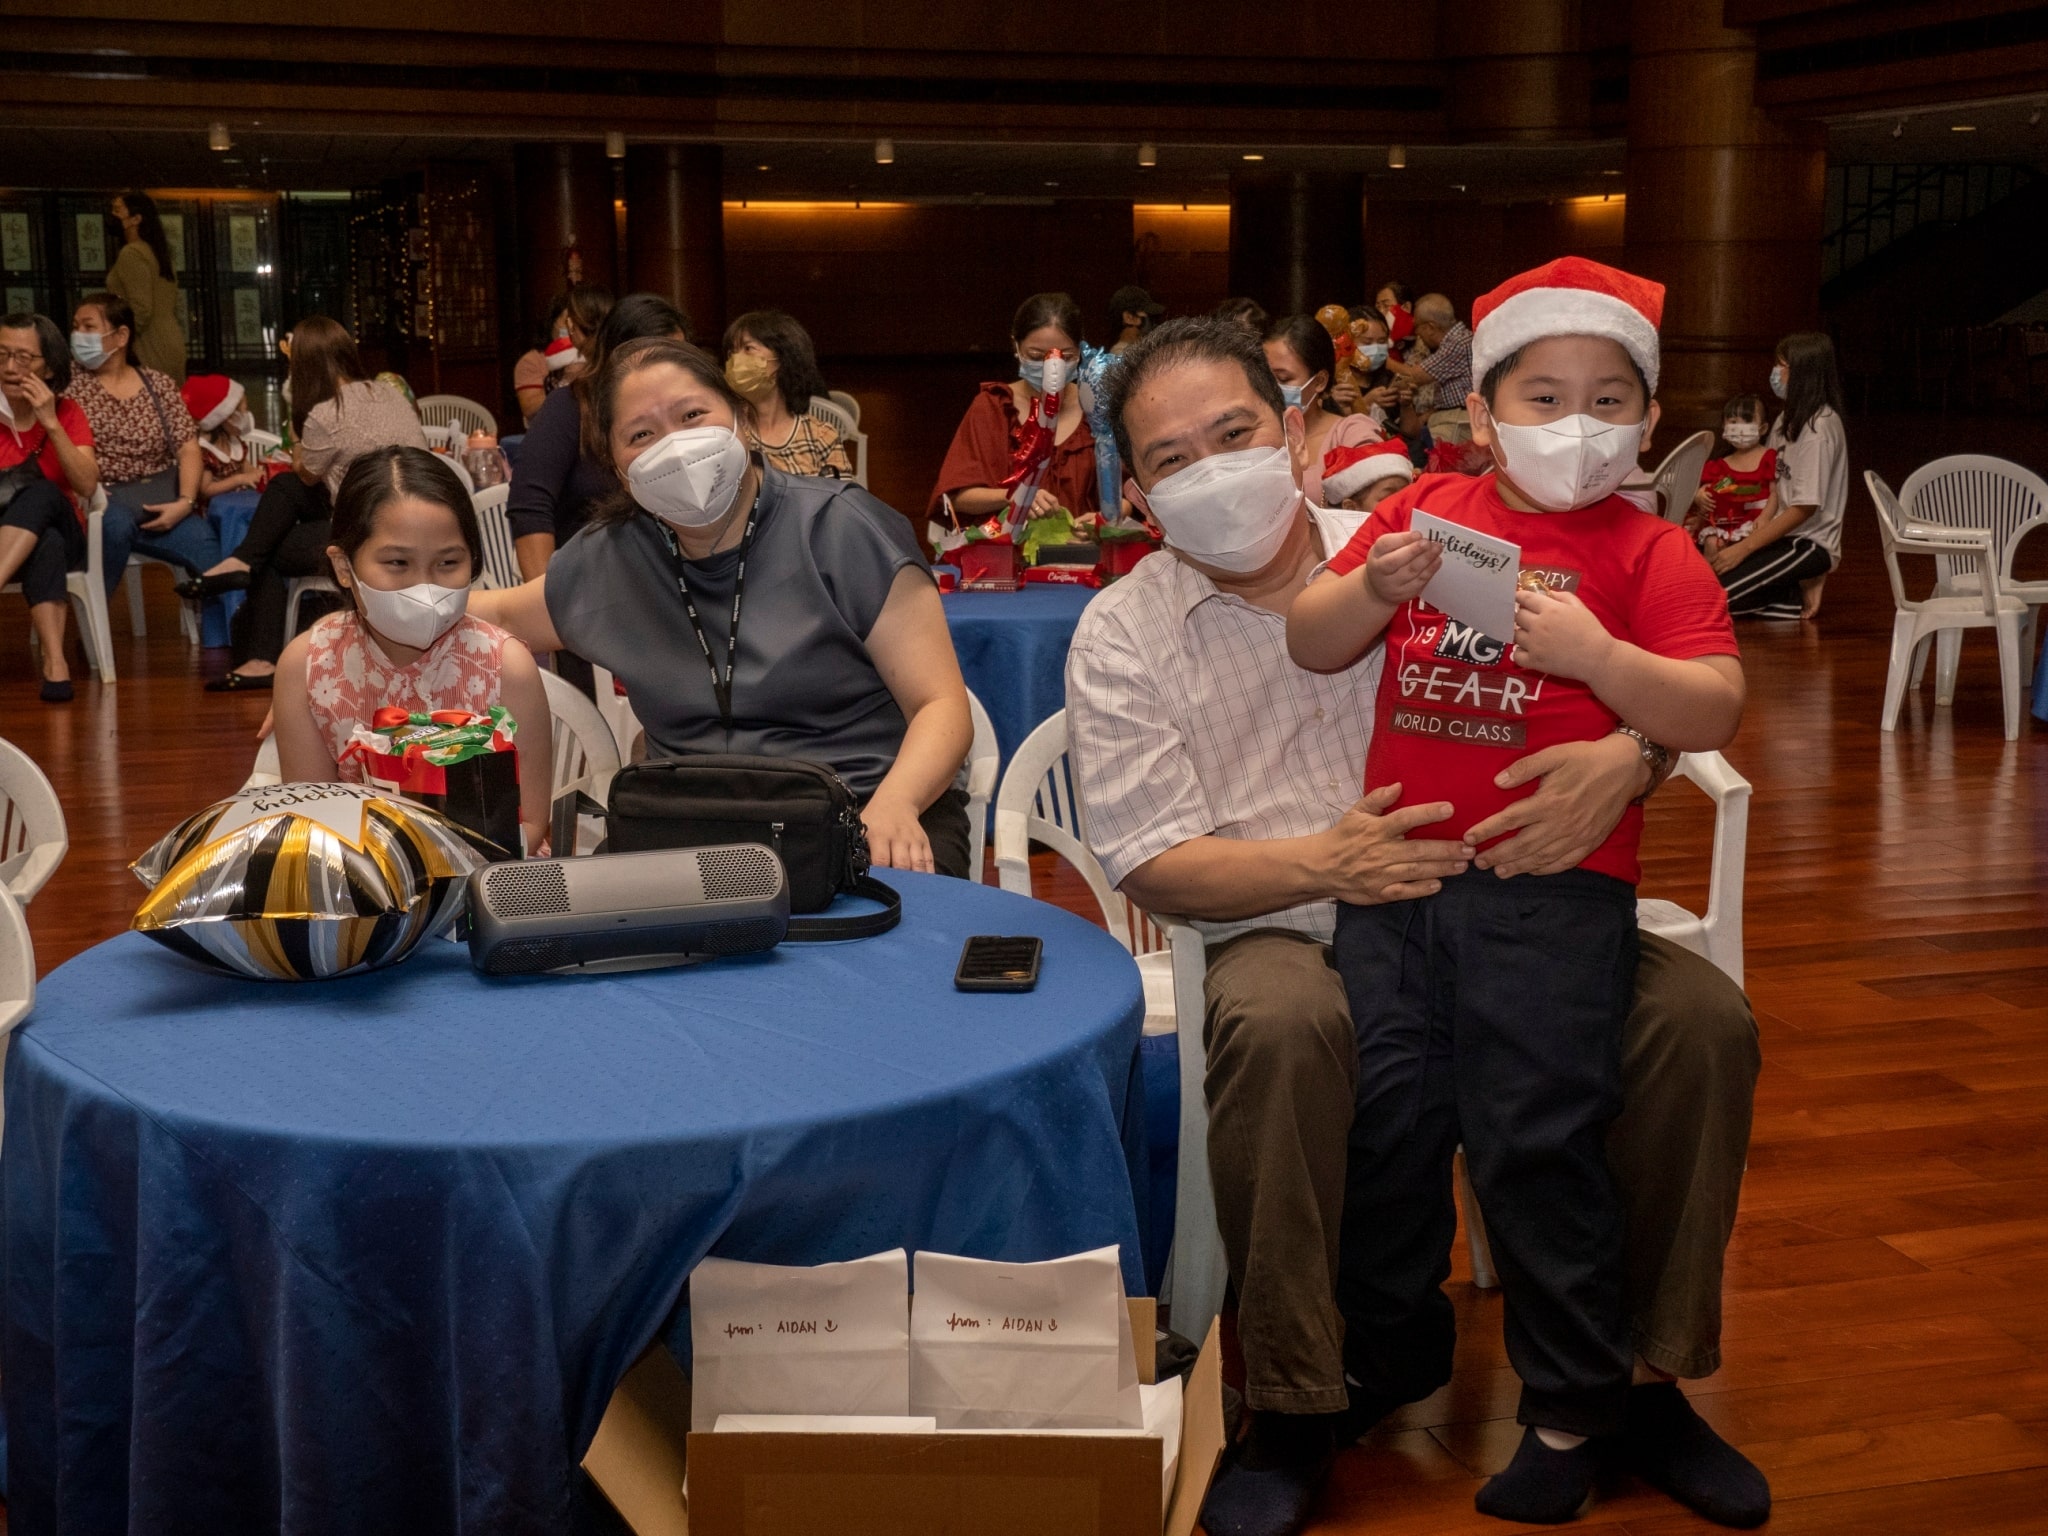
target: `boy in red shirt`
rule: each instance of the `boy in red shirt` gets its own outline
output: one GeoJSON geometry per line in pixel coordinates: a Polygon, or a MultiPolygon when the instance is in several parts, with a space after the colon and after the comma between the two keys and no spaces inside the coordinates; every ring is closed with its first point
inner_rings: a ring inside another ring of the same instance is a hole
{"type": "MultiPolygon", "coordinates": [[[[1479,1492],[1481,1512],[1529,1522],[1569,1520],[1592,1490],[1597,1438],[1632,1433],[1630,1334],[1621,1299],[1622,1210],[1604,1158],[1605,1133],[1620,1109],[1619,1039],[1633,980],[1639,806],[1576,869],[1502,879],[1472,868],[1420,901],[1338,909],[1334,955],[1359,1033],[1358,1086],[1339,1287],[1351,1378],[1388,1405],[1419,1399],[1449,1379],[1454,1320],[1443,1291],[1454,1227],[1449,1167],[1462,1141],[1504,1287],[1508,1354],[1523,1382],[1519,1419],[1528,1427],[1513,1462],[1479,1492]]],[[[1287,627],[1293,659],[1313,671],[1346,668],[1384,635],[1387,646],[1365,787],[1405,786],[1399,804],[1450,801],[1474,848],[1509,832],[1528,787],[1500,789],[1496,777],[1517,759],[1554,744],[1603,737],[1624,722],[1669,749],[1712,751],[1734,736],[1745,696],[1733,629],[1718,582],[1683,530],[1615,495],[1654,429],[1661,286],[1579,258],[1564,258],[1507,282],[1474,304],[1472,426],[1497,468],[1481,477],[1428,476],[1385,502],[1294,605],[1287,627]],[[1410,524],[1417,509],[1520,546],[1514,633],[1491,637],[1422,601],[1444,549],[1410,524]]],[[[1756,1523],[1768,1509],[1768,1492],[1717,1506],[1734,1523],[1756,1523]]]]}

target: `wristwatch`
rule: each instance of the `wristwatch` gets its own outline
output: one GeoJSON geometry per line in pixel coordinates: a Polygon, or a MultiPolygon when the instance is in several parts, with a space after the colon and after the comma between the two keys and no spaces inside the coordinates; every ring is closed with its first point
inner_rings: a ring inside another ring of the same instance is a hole
{"type": "Polygon", "coordinates": [[[1648,765],[1651,777],[1649,785],[1632,803],[1642,805],[1668,779],[1676,760],[1668,748],[1654,741],[1641,731],[1624,723],[1616,726],[1616,731],[1634,741],[1644,762],[1648,765]]]}

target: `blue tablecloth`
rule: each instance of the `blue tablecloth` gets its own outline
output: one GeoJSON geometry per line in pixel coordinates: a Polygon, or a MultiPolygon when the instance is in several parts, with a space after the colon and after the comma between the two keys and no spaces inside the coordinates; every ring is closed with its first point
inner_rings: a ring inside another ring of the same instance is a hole
{"type": "Polygon", "coordinates": [[[1031,730],[1064,706],[1064,667],[1069,646],[1083,609],[1097,593],[1087,587],[1039,585],[1012,592],[955,592],[943,597],[948,624],[968,688],[982,701],[996,730],[1004,765],[1031,730]]]}
{"type": "MultiPolygon", "coordinates": [[[[232,554],[247,532],[261,494],[253,489],[216,495],[207,502],[205,514],[218,535],[222,556],[232,554]]],[[[202,610],[202,644],[209,647],[224,647],[230,644],[231,619],[246,598],[244,592],[230,592],[207,601],[202,610]]]]}
{"type": "Polygon", "coordinates": [[[904,923],[887,936],[678,970],[584,979],[483,980],[458,946],[434,940],[403,967],[341,982],[292,986],[224,980],[129,934],[89,950],[49,976],[7,1056],[4,1152],[8,1509],[10,1531],[561,1533],[569,1524],[572,1474],[618,1378],[673,1317],[688,1271],[707,1253],[790,1264],[845,1259],[898,1245],[1028,1261],[1120,1242],[1128,1287],[1142,1284],[1132,1173],[1144,1151],[1137,1051],[1142,1004],[1136,967],[1102,930],[1059,910],[974,884],[890,872],[904,895],[904,923]],[[1031,995],[960,994],[950,985],[962,938],[977,932],[1038,934],[1046,941],[1042,980],[1031,995]]]}

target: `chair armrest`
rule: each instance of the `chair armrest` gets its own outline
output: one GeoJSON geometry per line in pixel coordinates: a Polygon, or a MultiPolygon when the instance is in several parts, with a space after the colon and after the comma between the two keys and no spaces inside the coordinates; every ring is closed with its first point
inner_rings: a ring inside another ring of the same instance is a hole
{"type": "Polygon", "coordinates": [[[969,762],[967,792],[970,798],[985,803],[993,798],[997,788],[998,760],[985,758],[969,762]]]}
{"type": "Polygon", "coordinates": [[[1014,809],[1008,810],[999,807],[995,813],[995,858],[1000,889],[1028,897],[1032,894],[1029,861],[1029,840],[1026,813],[1014,809]]]}

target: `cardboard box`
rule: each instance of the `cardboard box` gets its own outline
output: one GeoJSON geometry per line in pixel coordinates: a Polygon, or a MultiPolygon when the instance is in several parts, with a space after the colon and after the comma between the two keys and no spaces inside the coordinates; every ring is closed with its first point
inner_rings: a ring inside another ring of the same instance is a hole
{"type": "MultiPolygon", "coordinates": [[[[1224,1447],[1220,1344],[1214,1324],[1184,1388],[1181,1442],[1174,1488],[1161,1518],[1161,1444],[1143,1436],[1089,1434],[690,1434],[689,1384],[665,1348],[657,1345],[628,1373],[611,1400],[583,1466],[636,1535],[713,1536],[1044,1536],[1191,1536],[1224,1447]]],[[[1134,1337],[1153,1340],[1157,1305],[1148,1298],[1130,1301],[1134,1337]]],[[[1153,1381],[1154,1350],[1139,1349],[1141,1380],[1153,1381]]]]}

